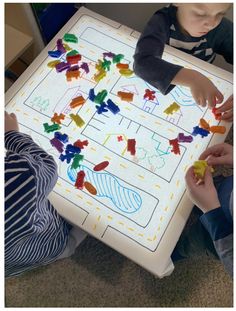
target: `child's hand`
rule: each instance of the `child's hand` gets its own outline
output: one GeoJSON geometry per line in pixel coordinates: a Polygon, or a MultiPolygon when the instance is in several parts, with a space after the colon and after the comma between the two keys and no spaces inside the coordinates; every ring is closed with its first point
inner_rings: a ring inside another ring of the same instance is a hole
{"type": "Polygon", "coordinates": [[[208,148],[200,155],[199,159],[202,160],[207,160],[208,165],[210,166],[225,165],[233,167],[233,148],[234,147],[229,144],[225,143],[221,143],[208,148]]]}
{"type": "Polygon", "coordinates": [[[217,108],[216,112],[218,112],[223,113],[221,117],[221,120],[229,121],[229,122],[233,121],[233,95],[232,95],[218,108],[217,108]]]}
{"type": "Polygon", "coordinates": [[[209,108],[213,108],[217,104],[222,102],[224,98],[222,94],[210,80],[199,72],[195,71],[193,74],[192,80],[190,83],[190,88],[192,95],[198,105],[205,107],[207,104],[209,108]]]}
{"type": "Polygon", "coordinates": [[[171,83],[177,85],[181,85],[189,87],[193,97],[196,103],[204,107],[205,107],[207,104],[209,108],[213,108],[217,104],[222,103],[223,99],[223,95],[209,79],[199,72],[195,70],[190,69],[182,68],[176,75],[172,81],[171,83]]]}
{"type": "Polygon", "coordinates": [[[8,114],[5,110],[5,133],[11,131],[19,131],[19,128],[16,116],[14,113],[8,114]]]}
{"type": "Polygon", "coordinates": [[[185,178],[188,193],[190,198],[193,203],[201,209],[203,213],[205,213],[209,211],[217,208],[220,207],[220,204],[215,186],[214,185],[212,176],[209,167],[207,167],[205,173],[203,182],[199,183],[194,173],[193,166],[188,169],[185,178]]]}

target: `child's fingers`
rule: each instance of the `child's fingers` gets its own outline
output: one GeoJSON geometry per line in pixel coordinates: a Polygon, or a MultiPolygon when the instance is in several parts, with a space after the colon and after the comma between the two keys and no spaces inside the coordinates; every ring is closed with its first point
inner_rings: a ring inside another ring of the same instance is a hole
{"type": "Polygon", "coordinates": [[[225,144],[223,143],[219,144],[217,144],[212,146],[208,148],[204,151],[202,153],[199,157],[199,160],[206,160],[210,155],[213,156],[219,156],[223,154],[225,149],[225,144]]]}
{"type": "Polygon", "coordinates": [[[218,150],[218,149],[217,145],[210,147],[203,152],[199,157],[199,160],[206,160],[208,156],[214,154],[214,152],[218,150]]]}
{"type": "Polygon", "coordinates": [[[205,107],[207,103],[206,104],[206,99],[202,96],[199,94],[196,95],[192,94],[196,104],[201,106],[204,107],[205,107]]]}
{"type": "Polygon", "coordinates": [[[233,107],[233,102],[231,101],[226,101],[225,103],[216,109],[216,112],[224,112],[228,110],[231,110],[233,107]]]}
{"type": "Polygon", "coordinates": [[[221,106],[217,108],[218,113],[219,112],[223,112],[229,110],[231,110],[233,107],[233,95],[231,95],[221,106]]]}
{"type": "Polygon", "coordinates": [[[214,97],[210,96],[207,98],[208,107],[213,108],[215,107],[215,102],[216,102],[214,97]]]}
{"type": "Polygon", "coordinates": [[[16,115],[13,113],[10,114],[10,115],[12,118],[17,119],[16,115]]]}
{"type": "Polygon", "coordinates": [[[223,112],[229,110],[231,110],[233,105],[234,104],[230,101],[226,101],[226,102],[215,110],[218,112],[223,112]]]}
{"type": "Polygon", "coordinates": [[[205,107],[206,107],[207,103],[206,99],[202,97],[203,98],[200,98],[198,99],[199,103],[200,106],[205,107]]]}
{"type": "Polygon", "coordinates": [[[208,164],[208,165],[213,166],[215,166],[224,165],[226,160],[225,161],[225,157],[224,155],[222,156],[217,156],[219,157],[212,156],[207,160],[208,164]]]}
{"type": "Polygon", "coordinates": [[[204,176],[204,183],[207,185],[211,185],[215,184],[213,182],[212,174],[211,173],[211,169],[209,166],[207,167],[206,168],[204,176]]]}
{"type": "Polygon", "coordinates": [[[215,96],[216,98],[216,104],[222,103],[224,99],[224,97],[222,93],[217,89],[215,96]]]}
{"type": "Polygon", "coordinates": [[[191,188],[193,188],[196,184],[197,181],[194,173],[193,166],[191,166],[187,171],[185,177],[186,184],[191,188]]]}
{"type": "Polygon", "coordinates": [[[195,102],[196,104],[201,106],[201,98],[199,97],[194,97],[195,102]]]}
{"type": "Polygon", "coordinates": [[[9,115],[9,113],[5,111],[5,118],[9,118],[9,121],[12,117],[12,119],[17,120],[17,118],[15,114],[16,113],[10,113],[9,115]]]}
{"type": "Polygon", "coordinates": [[[232,111],[228,111],[222,114],[221,119],[222,120],[229,121],[233,121],[233,111],[231,110],[232,111]]]}

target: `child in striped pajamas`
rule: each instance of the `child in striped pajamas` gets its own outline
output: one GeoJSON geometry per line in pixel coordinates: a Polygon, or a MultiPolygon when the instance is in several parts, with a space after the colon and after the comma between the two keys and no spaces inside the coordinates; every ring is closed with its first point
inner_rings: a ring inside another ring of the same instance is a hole
{"type": "MultiPolygon", "coordinates": [[[[231,5],[230,3],[177,3],[159,10],[151,17],[139,39],[136,48],[134,58],[134,70],[137,75],[159,90],[162,94],[166,95],[177,85],[189,87],[195,102],[200,105],[212,107],[223,102],[223,94],[216,87],[211,80],[196,70],[185,68],[179,65],[168,62],[162,59],[165,44],[169,45],[194,56],[202,60],[212,63],[217,54],[222,55],[228,63],[233,64],[233,23],[227,19],[223,17],[231,5]]],[[[221,120],[232,121],[233,117],[233,94],[222,105],[217,107],[217,112],[223,113],[221,120]]]]}
{"type": "Polygon", "coordinates": [[[17,275],[23,272],[68,256],[72,255],[79,244],[86,237],[86,233],[77,227],[73,227],[60,216],[47,198],[49,194],[53,189],[57,180],[57,166],[52,156],[48,154],[35,143],[30,136],[19,132],[18,122],[15,115],[5,112],[5,148],[7,152],[5,158],[5,277],[17,275]]]}

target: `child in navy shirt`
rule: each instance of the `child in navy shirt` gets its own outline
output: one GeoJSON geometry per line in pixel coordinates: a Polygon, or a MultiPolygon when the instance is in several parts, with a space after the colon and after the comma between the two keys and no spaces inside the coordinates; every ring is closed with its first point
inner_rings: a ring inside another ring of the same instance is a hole
{"type": "MultiPolygon", "coordinates": [[[[134,70],[136,74],[153,86],[160,90],[164,95],[169,93],[176,85],[182,85],[190,88],[191,93],[197,104],[212,107],[223,102],[223,95],[207,77],[195,70],[185,68],[179,65],[170,63],[162,59],[165,44],[169,45],[203,60],[212,63],[218,53],[222,55],[228,63],[233,64],[233,23],[224,17],[231,4],[229,3],[178,3],[159,10],[154,14],[146,26],[138,41],[134,57],[134,70]]],[[[222,119],[232,122],[233,114],[233,96],[230,96],[217,110],[223,113],[222,119]]]]}
{"type": "Polygon", "coordinates": [[[58,259],[67,257],[73,254],[76,248],[82,240],[86,237],[86,233],[79,228],[73,227],[60,216],[47,198],[55,185],[58,177],[57,172],[57,166],[52,156],[48,154],[34,142],[30,136],[19,132],[18,123],[16,117],[13,113],[9,114],[5,112],[5,148],[7,152],[5,158],[5,277],[17,275],[32,269],[52,262],[58,259]]]}

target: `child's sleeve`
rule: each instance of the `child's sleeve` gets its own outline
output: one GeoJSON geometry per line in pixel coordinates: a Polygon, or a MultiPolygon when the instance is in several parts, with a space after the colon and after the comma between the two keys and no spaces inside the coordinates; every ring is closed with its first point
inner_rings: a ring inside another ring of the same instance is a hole
{"type": "Polygon", "coordinates": [[[220,55],[222,55],[227,62],[231,64],[233,64],[233,23],[229,20],[225,18],[223,18],[221,23],[218,29],[217,30],[217,34],[215,34],[216,42],[215,52],[220,55]]]}
{"type": "Polygon", "coordinates": [[[19,155],[22,159],[27,160],[31,168],[33,175],[37,176],[38,186],[43,190],[43,194],[46,196],[51,192],[56,183],[58,177],[57,172],[57,165],[54,160],[52,156],[50,155],[35,143],[29,135],[22,133],[14,131],[9,132],[5,133],[5,146],[6,150],[14,153],[19,155]]]}
{"type": "Polygon", "coordinates": [[[204,214],[200,218],[201,222],[209,233],[213,241],[216,250],[219,257],[228,273],[233,277],[233,224],[228,221],[221,207],[210,211],[204,214]]]}
{"type": "Polygon", "coordinates": [[[165,45],[167,43],[169,36],[169,24],[168,17],[161,13],[155,13],[148,23],[138,41],[137,44],[134,57],[134,70],[137,75],[159,90],[165,95],[173,89],[175,85],[171,85],[171,82],[176,75],[183,67],[168,62],[162,59],[162,57],[165,45]]]}

